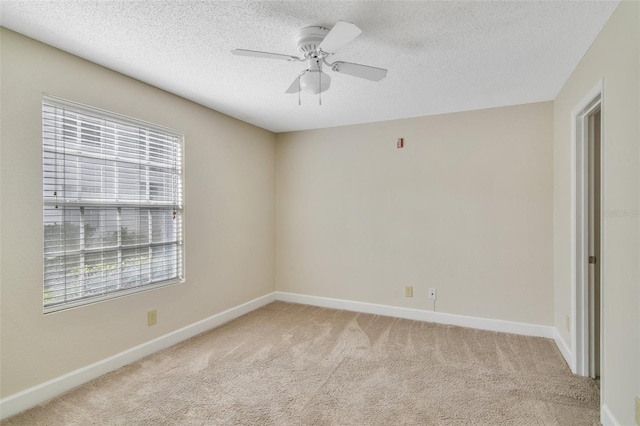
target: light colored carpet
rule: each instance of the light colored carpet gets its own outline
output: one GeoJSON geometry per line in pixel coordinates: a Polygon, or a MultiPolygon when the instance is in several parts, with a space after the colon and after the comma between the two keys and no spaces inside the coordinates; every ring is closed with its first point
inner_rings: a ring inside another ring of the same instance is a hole
{"type": "Polygon", "coordinates": [[[382,425],[405,424],[434,425],[598,425],[599,392],[592,380],[572,375],[552,340],[492,332],[279,302],[275,302],[215,329],[106,375],[39,406],[3,421],[1,425],[220,425],[235,424],[258,425],[382,425]]]}

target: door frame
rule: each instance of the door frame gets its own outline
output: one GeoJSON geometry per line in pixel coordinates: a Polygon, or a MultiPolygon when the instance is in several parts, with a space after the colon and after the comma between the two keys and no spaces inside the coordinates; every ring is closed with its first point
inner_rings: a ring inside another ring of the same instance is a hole
{"type": "Polygon", "coordinates": [[[603,378],[604,354],[604,325],[605,319],[603,281],[605,265],[604,247],[605,223],[604,219],[605,181],[605,145],[604,80],[601,79],[571,112],[571,133],[572,137],[571,156],[572,162],[571,185],[571,312],[572,372],[582,376],[590,376],[590,352],[589,341],[590,337],[589,310],[588,251],[588,222],[587,218],[588,206],[588,165],[587,161],[588,145],[588,117],[600,109],[600,230],[600,259],[596,259],[600,265],[600,371],[603,378]]]}

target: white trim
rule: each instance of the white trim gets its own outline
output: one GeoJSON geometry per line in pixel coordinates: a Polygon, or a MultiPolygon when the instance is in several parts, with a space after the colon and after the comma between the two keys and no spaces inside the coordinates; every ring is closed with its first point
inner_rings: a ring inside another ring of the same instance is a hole
{"type": "Polygon", "coordinates": [[[373,314],[407,319],[453,325],[477,329],[502,332],[530,336],[553,338],[555,327],[532,324],[451,314],[408,308],[331,298],[276,291],[276,300],[296,303],[373,314]]]}
{"type": "Polygon", "coordinates": [[[92,364],[4,398],[0,400],[0,418],[5,418],[37,405],[102,375],[115,370],[149,355],[216,327],[274,301],[276,294],[272,292],[182,328],[92,364]]]}
{"type": "Polygon", "coordinates": [[[574,371],[574,366],[572,365],[573,361],[573,357],[570,349],[557,328],[554,327],[554,340],[558,348],[565,360],[569,367],[571,371],[574,371]]]}
{"type": "Polygon", "coordinates": [[[618,422],[616,418],[609,408],[605,402],[601,407],[601,414],[600,418],[602,426],[620,426],[620,422],[618,422]]]}
{"type": "MultiPolygon", "coordinates": [[[[571,112],[571,225],[571,348],[572,360],[569,364],[574,374],[589,376],[589,370],[588,307],[588,287],[585,282],[587,270],[586,247],[587,225],[583,218],[586,210],[585,189],[585,179],[586,155],[584,151],[587,145],[584,138],[584,120],[598,105],[603,111],[604,95],[604,82],[602,78],[577,105],[571,112]]],[[[601,181],[600,185],[601,191],[601,224],[600,234],[601,247],[604,243],[604,193],[605,189],[604,180],[604,138],[601,138],[601,159],[600,169],[601,181]]],[[[601,250],[600,269],[600,281],[602,286],[604,266],[603,250],[601,250]]],[[[601,114],[601,134],[604,134],[604,114],[601,114]]],[[[601,333],[601,348],[604,346],[601,333]]],[[[601,291],[601,309],[603,304],[601,291]]],[[[605,313],[601,310],[601,319],[605,313]]]]}

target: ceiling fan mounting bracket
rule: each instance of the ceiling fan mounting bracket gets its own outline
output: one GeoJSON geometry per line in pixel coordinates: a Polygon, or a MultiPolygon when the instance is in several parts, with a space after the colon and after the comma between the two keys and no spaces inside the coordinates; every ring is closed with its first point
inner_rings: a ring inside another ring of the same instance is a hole
{"type": "Polygon", "coordinates": [[[329,67],[332,71],[337,72],[339,71],[339,67],[342,62],[338,61],[331,63],[329,63],[326,59],[326,57],[324,57],[323,59],[322,57],[322,62],[329,67]]]}

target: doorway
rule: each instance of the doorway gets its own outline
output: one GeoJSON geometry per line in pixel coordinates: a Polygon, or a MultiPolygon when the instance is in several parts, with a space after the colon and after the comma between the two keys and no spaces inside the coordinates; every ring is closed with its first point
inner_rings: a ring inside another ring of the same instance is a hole
{"type": "Polygon", "coordinates": [[[588,133],[587,138],[588,147],[587,160],[588,164],[587,177],[587,194],[588,200],[587,204],[588,238],[588,289],[589,311],[588,315],[589,321],[589,376],[594,379],[599,387],[600,383],[600,328],[601,324],[600,307],[601,284],[600,275],[601,249],[600,241],[601,221],[601,190],[600,186],[601,180],[600,168],[601,146],[601,117],[600,104],[587,118],[588,133]]]}
{"type": "Polygon", "coordinates": [[[603,245],[604,226],[603,219],[604,180],[603,161],[604,152],[603,127],[604,110],[602,103],[602,80],[572,112],[572,237],[572,336],[573,362],[572,369],[574,373],[593,378],[599,386],[604,375],[601,367],[603,363],[604,332],[603,289],[605,285],[603,281],[604,258],[603,245]]]}

